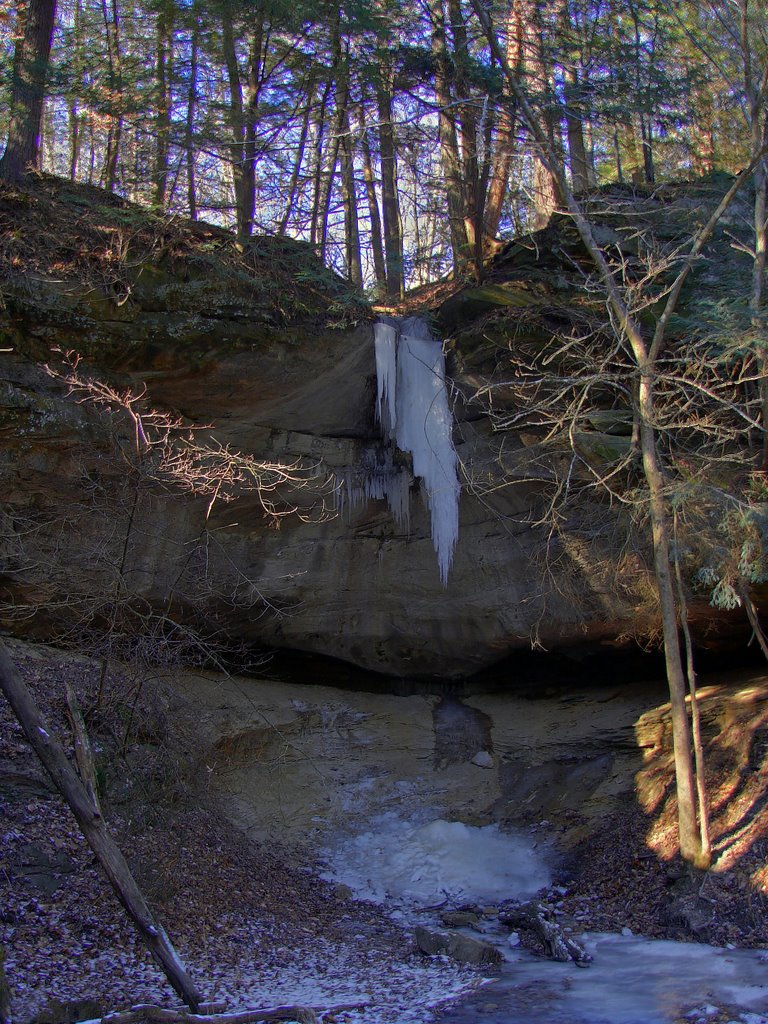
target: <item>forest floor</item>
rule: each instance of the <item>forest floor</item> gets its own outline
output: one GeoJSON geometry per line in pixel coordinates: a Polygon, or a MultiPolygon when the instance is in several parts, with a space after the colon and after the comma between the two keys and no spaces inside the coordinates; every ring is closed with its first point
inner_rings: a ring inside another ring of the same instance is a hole
{"type": "MultiPolygon", "coordinates": [[[[303,1003],[322,1008],[325,1022],[362,1021],[378,1024],[424,1024],[439,1005],[480,983],[484,971],[418,953],[413,938],[390,920],[384,907],[353,900],[348,889],[322,880],[279,843],[255,844],[233,830],[202,791],[189,789],[180,765],[165,764],[161,789],[154,789],[144,763],[123,795],[107,808],[108,822],[145,893],[207,1000],[229,1008],[303,1003]]],[[[110,1010],[142,1002],[178,1005],[101,874],[68,809],[46,781],[4,701],[0,707],[0,949],[5,948],[14,1022],[48,1024],[96,1017],[110,1010]]],[[[733,870],[692,879],[676,861],[649,853],[646,841],[647,820],[633,807],[608,821],[545,898],[575,931],[630,931],[652,938],[703,939],[716,945],[768,946],[768,898],[752,881],[766,862],[766,841],[753,842],[733,870]]],[[[83,696],[93,691],[94,663],[15,643],[10,650],[18,669],[58,733],[66,736],[61,682],[65,675],[83,696]]],[[[115,751],[128,776],[131,756],[115,751]]],[[[144,749],[138,736],[133,751],[144,749]]]]}

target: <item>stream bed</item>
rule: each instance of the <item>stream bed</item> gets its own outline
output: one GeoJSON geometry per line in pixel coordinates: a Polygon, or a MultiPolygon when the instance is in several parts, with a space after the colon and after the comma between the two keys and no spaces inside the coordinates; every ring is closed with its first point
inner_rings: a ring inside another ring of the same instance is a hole
{"type": "Polygon", "coordinates": [[[748,950],[730,950],[699,944],[644,939],[636,936],[598,934],[585,936],[584,943],[593,960],[588,967],[545,961],[525,951],[510,951],[498,977],[439,1016],[440,1024],[571,1024],[668,1024],[683,1015],[695,1022],[716,1018],[721,1007],[740,1008],[734,1020],[748,1024],[768,1024],[768,964],[766,954],[748,950]]]}
{"type": "MultiPolygon", "coordinates": [[[[489,915],[482,917],[479,936],[476,929],[465,933],[495,945],[502,952],[503,964],[478,987],[437,1015],[441,1024],[668,1024],[684,1016],[693,1022],[727,1019],[726,1007],[737,1024],[768,1024],[768,952],[719,948],[703,944],[644,939],[625,930],[624,934],[588,934],[578,937],[593,959],[589,966],[554,962],[534,955],[519,944],[519,937],[489,915]]],[[[441,820],[411,821],[390,812],[373,821],[371,829],[325,852],[329,866],[324,877],[347,885],[357,897],[386,906],[392,917],[405,927],[441,928],[440,911],[469,904],[481,907],[507,899],[527,900],[539,893],[557,899],[558,887],[552,887],[546,847],[542,848],[525,831],[507,835],[494,826],[477,827],[441,820]]]]}

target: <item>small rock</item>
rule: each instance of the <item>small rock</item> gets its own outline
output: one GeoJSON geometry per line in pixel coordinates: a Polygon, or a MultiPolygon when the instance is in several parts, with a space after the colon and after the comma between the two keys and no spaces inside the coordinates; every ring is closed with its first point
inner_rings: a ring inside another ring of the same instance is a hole
{"type": "Polygon", "coordinates": [[[479,921],[479,916],[475,911],[460,910],[444,912],[441,916],[441,920],[444,926],[450,928],[460,928],[464,927],[477,928],[479,921]]]}
{"type": "Polygon", "coordinates": [[[471,763],[481,768],[490,769],[494,767],[494,761],[492,755],[487,751],[484,750],[477,752],[471,760],[471,763]]]}
{"type": "Polygon", "coordinates": [[[501,952],[492,944],[458,933],[430,930],[419,925],[415,932],[416,941],[420,950],[427,955],[445,955],[461,963],[499,965],[503,959],[501,952]]]}

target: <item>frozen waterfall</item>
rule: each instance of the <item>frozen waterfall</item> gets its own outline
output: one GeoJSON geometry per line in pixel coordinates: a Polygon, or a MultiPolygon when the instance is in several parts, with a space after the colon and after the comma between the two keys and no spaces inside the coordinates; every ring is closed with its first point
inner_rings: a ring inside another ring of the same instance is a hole
{"type": "Polygon", "coordinates": [[[453,417],[449,406],[445,380],[445,366],[441,343],[433,337],[426,322],[418,316],[399,321],[389,318],[376,323],[374,333],[377,380],[377,415],[385,444],[384,449],[369,452],[361,465],[347,472],[340,489],[352,507],[370,498],[386,498],[398,526],[409,529],[411,472],[397,460],[396,449],[412,455],[413,475],[420,478],[422,494],[431,517],[431,535],[442,583],[446,584],[458,535],[459,484],[456,453],[452,438],[453,417]]]}
{"type": "Polygon", "coordinates": [[[410,489],[413,476],[420,479],[422,497],[430,514],[432,542],[436,553],[441,582],[446,584],[458,535],[460,483],[458,477],[458,461],[452,438],[453,419],[448,400],[442,346],[432,335],[426,322],[420,316],[402,320],[384,318],[374,326],[375,357],[377,377],[377,418],[381,428],[383,444],[366,450],[358,464],[337,472],[337,502],[340,509],[346,504],[352,509],[369,500],[386,499],[396,523],[407,532],[410,528],[410,489]],[[397,451],[411,455],[412,474],[405,461],[397,451]]]}

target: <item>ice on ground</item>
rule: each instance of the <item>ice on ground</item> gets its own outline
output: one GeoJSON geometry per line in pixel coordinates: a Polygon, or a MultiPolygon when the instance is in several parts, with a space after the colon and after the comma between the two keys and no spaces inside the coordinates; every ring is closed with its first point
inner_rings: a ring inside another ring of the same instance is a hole
{"type": "Polygon", "coordinates": [[[438,819],[425,824],[413,825],[391,812],[376,819],[375,829],[352,838],[326,854],[332,866],[325,876],[348,885],[358,897],[381,903],[387,900],[396,905],[440,903],[447,898],[486,901],[529,898],[550,882],[549,871],[528,837],[522,834],[505,834],[495,825],[477,827],[438,819]]]}
{"type": "Polygon", "coordinates": [[[239,965],[239,970],[222,972],[217,980],[216,999],[223,999],[231,1010],[259,1006],[295,1004],[319,1007],[363,1005],[359,1013],[349,1010],[344,1012],[344,1020],[351,1024],[427,1024],[432,1018],[432,1010],[446,1001],[459,996],[478,984],[478,977],[459,965],[413,957],[409,963],[382,957],[378,951],[366,949],[363,942],[354,946],[340,946],[320,940],[311,950],[284,950],[279,962],[266,967],[260,964],[251,976],[246,964],[239,965]]]}
{"type": "MultiPolygon", "coordinates": [[[[545,962],[524,951],[510,951],[500,979],[445,1014],[445,1024],[475,1024],[480,1004],[497,1003],[498,1011],[482,1012],[483,1024],[507,1024],[511,1019],[522,1024],[670,1024],[692,1005],[714,1004],[736,1006],[752,1011],[768,1009],[768,979],[764,951],[730,950],[705,945],[608,934],[587,935],[584,942],[594,961],[587,970],[571,964],[545,962]]],[[[751,1014],[740,1015],[744,1023],[751,1014]]]]}

